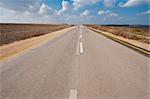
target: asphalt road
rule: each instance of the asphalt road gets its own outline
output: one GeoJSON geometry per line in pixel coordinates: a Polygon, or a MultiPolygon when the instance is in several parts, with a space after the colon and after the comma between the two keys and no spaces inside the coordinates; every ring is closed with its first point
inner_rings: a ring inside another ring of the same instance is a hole
{"type": "Polygon", "coordinates": [[[10,58],[9,60],[0,62],[0,93],[1,99],[148,99],[149,77],[149,72],[148,68],[149,64],[149,58],[107,38],[104,37],[92,31],[85,27],[80,26],[61,36],[49,41],[42,45],[32,49],[15,57],[10,58]]]}

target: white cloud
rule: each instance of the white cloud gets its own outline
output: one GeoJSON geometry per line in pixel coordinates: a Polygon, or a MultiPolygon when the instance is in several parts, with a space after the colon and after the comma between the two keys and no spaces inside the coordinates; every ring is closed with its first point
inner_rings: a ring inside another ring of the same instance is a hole
{"type": "Polygon", "coordinates": [[[102,0],[73,0],[73,4],[75,8],[76,9],[77,9],[84,6],[88,5],[95,4],[100,1],[102,0]]]}
{"type": "Polygon", "coordinates": [[[39,14],[43,15],[46,14],[49,8],[48,5],[47,5],[44,3],[43,3],[40,8],[39,10],[39,14]]]}
{"type": "Polygon", "coordinates": [[[24,15],[29,16],[33,14],[29,11],[25,11],[24,14],[24,15]]]}
{"type": "MultiPolygon", "coordinates": [[[[39,1],[43,1],[45,0],[25,0],[27,1],[21,0],[16,0],[15,2],[17,1],[21,4],[15,3],[11,4],[12,2],[12,0],[0,0],[0,22],[2,23],[6,22],[10,23],[19,22],[28,22],[39,23],[37,22],[46,23],[67,23],[66,19],[67,19],[65,15],[70,12],[66,12],[66,11],[70,11],[70,7],[69,4],[72,5],[67,1],[63,0],[62,3],[62,8],[58,11],[54,9],[49,6],[45,3],[43,2],[39,2],[39,1]],[[59,17],[58,12],[62,15],[60,16],[59,17]],[[66,14],[61,14],[64,13],[65,11],[66,13],[66,14]],[[36,2],[34,1],[38,1],[36,2]],[[22,5],[23,4],[25,5],[22,5]]],[[[70,17],[72,16],[71,14],[70,17]]],[[[78,17],[80,17],[79,15],[78,17]]]]}
{"type": "Polygon", "coordinates": [[[113,12],[110,12],[108,15],[112,17],[114,17],[118,16],[118,14],[113,12]]]}
{"type": "Polygon", "coordinates": [[[70,4],[68,1],[63,0],[62,3],[62,7],[58,12],[57,14],[59,15],[69,10],[71,5],[70,4]]]}
{"type": "Polygon", "coordinates": [[[42,0],[0,0],[0,6],[6,9],[10,9],[18,12],[21,12],[29,10],[31,11],[32,9],[32,11],[35,10],[33,11],[38,10],[39,7],[42,2],[42,0]]]}
{"type": "Polygon", "coordinates": [[[105,10],[99,10],[97,14],[100,15],[104,15],[104,14],[108,16],[113,17],[119,16],[118,13],[113,12],[109,10],[103,11],[105,10]]]}
{"type": "Polygon", "coordinates": [[[122,7],[129,7],[141,5],[141,4],[146,3],[150,4],[150,0],[128,0],[126,3],[120,2],[119,6],[122,7]]]}
{"type": "Polygon", "coordinates": [[[115,2],[115,0],[104,0],[103,3],[105,7],[112,7],[115,2]]]}
{"type": "MultiPolygon", "coordinates": [[[[144,22],[146,23],[148,19],[145,18],[147,18],[146,14],[147,16],[150,12],[149,10],[144,12],[141,12],[140,15],[145,15],[141,17],[143,18],[141,19],[139,19],[127,21],[125,20],[131,19],[131,16],[134,17],[136,17],[134,12],[133,11],[134,15],[124,17],[125,16],[120,16],[119,13],[115,12],[115,9],[109,10],[99,9],[101,10],[97,11],[97,15],[93,15],[91,14],[96,12],[94,10],[97,8],[92,9],[93,7],[89,9],[87,8],[92,6],[89,5],[92,5],[100,3],[101,4],[99,5],[104,4],[104,7],[113,7],[117,0],[60,0],[62,1],[61,4],[61,8],[57,10],[52,8],[51,7],[52,4],[48,4],[44,1],[46,0],[0,0],[0,22],[7,22],[11,23],[16,22],[28,22],[39,23],[37,22],[46,23],[89,23],[91,22],[96,23],[107,22],[105,23],[118,22],[129,22],[130,24],[130,21],[136,22],[141,21],[139,22],[144,22]],[[81,12],[80,11],[84,9],[88,9],[81,12]],[[107,19],[105,20],[107,21],[103,21],[103,18],[107,19]],[[76,9],[76,10],[74,9],[75,7],[76,9]],[[123,19],[123,20],[120,19],[124,18],[123,19]],[[102,16],[97,16],[100,15],[102,16]]],[[[122,0],[122,4],[119,5],[123,7],[138,5],[145,3],[148,3],[148,0],[126,0],[122,0]],[[136,3],[139,2],[141,3],[136,3]],[[134,1],[134,5],[133,3],[134,1]]],[[[59,6],[60,7],[59,5],[55,5],[58,7],[59,6]]],[[[121,10],[122,9],[118,10],[121,11],[121,10]]]]}
{"type": "Polygon", "coordinates": [[[147,10],[147,11],[139,13],[139,15],[147,15],[148,14],[149,15],[150,14],[150,10],[147,10]]]}
{"type": "Polygon", "coordinates": [[[112,7],[116,1],[117,0],[73,0],[73,4],[75,9],[77,9],[88,5],[92,5],[97,3],[103,1],[104,6],[107,7],[112,7]]]}
{"type": "Polygon", "coordinates": [[[90,16],[90,11],[88,9],[86,10],[79,15],[82,17],[86,17],[90,16]]]}
{"type": "Polygon", "coordinates": [[[0,13],[2,13],[0,17],[0,23],[4,23],[2,22],[6,23],[5,22],[11,23],[24,21],[24,22],[28,20],[32,20],[34,18],[31,18],[33,14],[31,12],[27,11],[25,11],[21,13],[13,10],[0,7],[0,13]]]}
{"type": "Polygon", "coordinates": [[[42,15],[51,15],[55,13],[57,11],[54,10],[50,7],[44,3],[40,6],[39,11],[38,13],[42,15]]]}
{"type": "Polygon", "coordinates": [[[101,15],[105,14],[104,10],[99,10],[97,14],[100,15],[101,15]]]}

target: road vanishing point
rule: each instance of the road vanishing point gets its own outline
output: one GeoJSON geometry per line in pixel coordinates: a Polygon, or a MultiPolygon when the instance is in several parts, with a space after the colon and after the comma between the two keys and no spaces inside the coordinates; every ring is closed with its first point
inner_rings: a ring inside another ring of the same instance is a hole
{"type": "Polygon", "coordinates": [[[67,32],[56,38],[48,41],[47,42],[29,50],[24,53],[0,62],[0,99],[149,99],[149,58],[123,45],[113,41],[95,32],[84,26],[76,26],[68,32],[67,32]]]}

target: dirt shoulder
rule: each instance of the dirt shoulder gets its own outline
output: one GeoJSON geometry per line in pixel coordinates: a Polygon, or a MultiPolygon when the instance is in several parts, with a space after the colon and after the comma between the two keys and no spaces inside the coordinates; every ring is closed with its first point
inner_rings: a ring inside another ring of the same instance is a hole
{"type": "MultiPolygon", "coordinates": [[[[150,47],[148,43],[144,43],[134,40],[129,39],[119,36],[114,35],[108,32],[106,32],[96,29],[92,28],[94,30],[98,32],[101,32],[102,33],[110,36],[118,39],[124,41],[128,43],[136,46],[144,49],[150,51],[150,47]]],[[[92,27],[88,27],[90,28],[92,27]]]]}
{"type": "Polygon", "coordinates": [[[150,35],[149,26],[147,25],[126,25],[128,26],[122,25],[118,26],[114,25],[110,26],[112,25],[109,26],[105,25],[86,25],[91,27],[95,29],[96,29],[106,32],[107,32],[114,35],[122,37],[128,39],[133,40],[144,43],[150,44],[150,35]]]}
{"type": "Polygon", "coordinates": [[[20,52],[22,52],[30,48],[32,48],[42,44],[61,35],[69,31],[74,28],[76,27],[69,27],[71,28],[67,28],[62,30],[57,31],[47,34],[40,36],[30,38],[23,40],[17,41],[9,44],[5,44],[0,46],[0,60],[3,60],[20,52]]]}

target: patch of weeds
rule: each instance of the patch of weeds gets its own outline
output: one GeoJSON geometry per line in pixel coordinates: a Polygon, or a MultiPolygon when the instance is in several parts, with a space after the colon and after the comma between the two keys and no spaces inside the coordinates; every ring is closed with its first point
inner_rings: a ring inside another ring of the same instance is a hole
{"type": "Polygon", "coordinates": [[[134,29],[131,29],[130,33],[141,35],[144,35],[145,34],[143,30],[136,28],[132,28],[134,29]]]}

